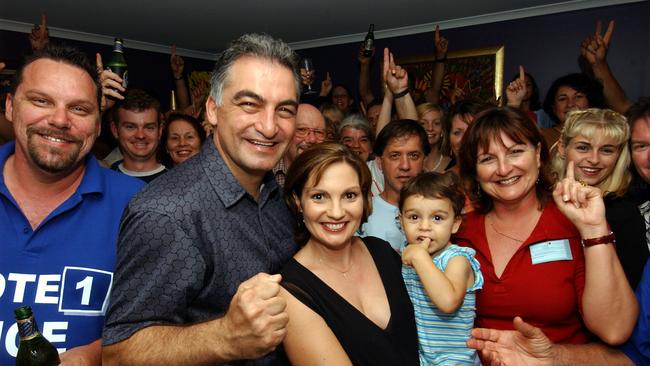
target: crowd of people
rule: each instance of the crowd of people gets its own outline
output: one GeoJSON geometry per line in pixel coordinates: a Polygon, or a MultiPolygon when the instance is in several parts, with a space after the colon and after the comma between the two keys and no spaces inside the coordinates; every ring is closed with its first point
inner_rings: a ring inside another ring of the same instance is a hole
{"type": "Polygon", "coordinates": [[[615,28],[612,21],[604,32],[600,23],[578,48],[588,71],[558,77],[541,103],[535,79],[522,66],[507,86],[503,103],[454,91],[451,105],[441,106],[440,95],[450,43],[436,27],[434,34],[435,59],[431,86],[417,92],[389,49],[382,50],[382,94],[376,97],[370,87],[370,66],[375,55],[359,51],[359,102],[346,84],[333,85],[329,74],[315,93],[300,92],[313,83],[313,72],[299,68],[298,56],[287,44],[266,34],[246,34],[233,41],[218,57],[209,84],[188,90],[182,60],[173,46],[169,64],[179,108],[163,112],[160,101],[145,90],[126,88],[121,77],[75,48],[49,43],[45,18],[30,35],[33,51],[18,70],[0,122],[2,172],[0,182],[0,345],[0,364],[12,364],[19,342],[12,309],[22,305],[32,306],[44,335],[60,350],[62,365],[202,365],[206,364],[415,365],[447,365],[650,364],[650,98],[629,101],[606,63],[607,52],[615,28]]]}

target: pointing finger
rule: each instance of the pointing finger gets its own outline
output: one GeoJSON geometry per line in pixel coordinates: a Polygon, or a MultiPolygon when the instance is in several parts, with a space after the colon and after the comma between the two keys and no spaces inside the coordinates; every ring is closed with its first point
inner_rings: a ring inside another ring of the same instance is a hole
{"type": "Polygon", "coordinates": [[[519,67],[519,79],[523,82],[525,82],[525,71],[523,66],[521,64],[519,67]]]}
{"type": "Polygon", "coordinates": [[[603,40],[606,45],[608,45],[611,39],[613,32],[615,24],[614,20],[611,20],[608,24],[608,26],[604,36],[603,35],[603,40]]]}

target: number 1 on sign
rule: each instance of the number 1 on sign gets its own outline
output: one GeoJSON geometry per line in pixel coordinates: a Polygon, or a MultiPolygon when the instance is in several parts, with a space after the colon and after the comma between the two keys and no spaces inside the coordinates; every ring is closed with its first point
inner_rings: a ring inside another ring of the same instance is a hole
{"type": "Polygon", "coordinates": [[[81,281],[76,284],[76,288],[77,290],[83,288],[81,304],[84,305],[89,305],[90,301],[91,289],[92,289],[93,277],[89,276],[87,276],[81,281]]]}

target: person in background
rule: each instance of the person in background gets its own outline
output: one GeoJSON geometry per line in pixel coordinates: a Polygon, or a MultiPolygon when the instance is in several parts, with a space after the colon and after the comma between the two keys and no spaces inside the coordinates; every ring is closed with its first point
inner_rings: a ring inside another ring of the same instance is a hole
{"type": "Polygon", "coordinates": [[[458,364],[476,365],[480,363],[474,350],[458,346],[467,342],[476,314],[475,292],[482,287],[483,281],[479,264],[474,257],[475,250],[450,243],[451,235],[457,232],[462,220],[461,213],[464,203],[464,197],[458,177],[452,172],[443,173],[425,172],[412,179],[402,188],[399,201],[400,221],[408,243],[402,251],[402,275],[414,308],[418,332],[420,365],[437,365],[458,364]]]}
{"type": "Polygon", "coordinates": [[[512,78],[506,89],[506,105],[512,108],[518,108],[525,112],[531,119],[537,123],[540,128],[553,127],[554,123],[550,123],[549,119],[538,120],[537,113],[541,108],[541,104],[539,98],[539,89],[535,80],[529,73],[525,72],[524,67],[520,66],[518,75],[512,78]]]}
{"type": "Polygon", "coordinates": [[[311,146],[325,141],[327,133],[325,119],[319,110],[311,104],[301,103],[298,108],[296,119],[295,133],[283,157],[273,169],[276,180],[280,186],[284,186],[287,171],[297,156],[311,146]]]}
{"type": "Polygon", "coordinates": [[[441,150],[444,155],[451,156],[452,158],[448,165],[444,169],[445,171],[451,169],[456,172],[459,173],[458,158],[458,153],[461,147],[461,142],[464,134],[473,121],[476,114],[483,108],[483,105],[473,101],[467,100],[462,100],[453,104],[443,120],[442,131],[443,136],[441,150]]]}
{"type": "Polygon", "coordinates": [[[570,162],[564,177],[552,192],[553,177],[550,170],[548,150],[537,126],[520,110],[508,108],[494,108],[480,113],[465,134],[460,152],[460,175],[476,209],[467,215],[454,239],[457,244],[474,248],[485,280],[483,289],[477,295],[477,327],[512,329],[511,317],[516,314],[528,319],[543,330],[553,341],[574,344],[587,343],[592,333],[608,344],[619,344],[625,341],[633,329],[637,314],[637,304],[619,261],[613,244],[615,239],[607,224],[603,200],[598,188],[580,184],[574,178],[574,163],[570,162]]]}
{"type": "Polygon", "coordinates": [[[363,225],[360,233],[362,237],[373,236],[389,242],[394,250],[398,251],[405,243],[405,237],[399,226],[397,218],[399,214],[398,203],[400,196],[400,191],[406,182],[423,171],[424,158],[429,152],[429,146],[426,133],[422,127],[414,120],[397,120],[389,123],[381,130],[374,146],[377,164],[384,174],[384,189],[379,195],[375,195],[372,200],[373,212],[367,223],[363,225]]]}
{"type": "Polygon", "coordinates": [[[542,133],[545,140],[550,149],[552,154],[555,152],[554,146],[558,139],[568,112],[572,109],[605,108],[605,104],[603,92],[603,86],[596,80],[584,74],[576,73],[572,73],[561,77],[555,80],[548,90],[543,104],[543,108],[545,112],[555,124],[553,127],[542,129],[542,133]]]}
{"type": "Polygon", "coordinates": [[[633,178],[629,194],[638,206],[646,224],[646,240],[650,251],[650,98],[646,97],[642,97],[628,109],[626,116],[630,126],[631,136],[629,145],[630,147],[633,166],[632,172],[633,178]]]}
{"type": "Polygon", "coordinates": [[[123,100],[118,101],[113,107],[113,122],[111,130],[118,143],[124,159],[114,163],[110,168],[124,174],[136,177],[148,183],[167,172],[167,168],[158,161],[158,148],[160,144],[162,129],[160,125],[160,102],[144,91],[139,89],[131,89],[126,92],[123,100]]]}
{"type": "Polygon", "coordinates": [[[354,113],[354,99],[351,95],[348,88],[342,84],[338,84],[333,86],[332,90],[331,99],[333,105],[341,111],[344,116],[354,113]]]}
{"type": "Polygon", "coordinates": [[[338,108],[331,103],[327,102],[322,104],[319,108],[324,117],[328,118],[334,125],[338,126],[341,122],[345,116],[343,114],[338,108]]]}
{"type": "Polygon", "coordinates": [[[372,157],[372,153],[374,142],[374,136],[366,119],[361,114],[353,114],[343,119],[339,125],[337,134],[340,142],[347,147],[353,152],[357,154],[367,164],[372,176],[371,192],[373,196],[380,194],[383,190],[383,174],[377,163],[376,158],[372,157]]]}
{"type": "Polygon", "coordinates": [[[176,113],[171,113],[167,118],[162,130],[161,139],[165,147],[161,160],[165,166],[171,168],[198,154],[206,138],[205,131],[197,119],[188,115],[176,113]]]}
{"type": "Polygon", "coordinates": [[[13,310],[17,307],[27,305],[32,307],[42,332],[62,353],[60,358],[63,365],[101,365],[101,336],[106,301],[109,295],[116,257],[115,251],[120,218],[129,200],[144,185],[140,181],[100,167],[90,151],[99,133],[101,89],[96,68],[84,53],[76,49],[51,44],[30,55],[16,73],[16,81],[6,101],[5,117],[10,121],[16,137],[15,142],[9,142],[0,147],[0,232],[2,247],[0,258],[0,277],[2,281],[0,301],[0,323],[5,327],[0,336],[0,365],[15,364],[18,340],[13,310]]]}
{"type": "Polygon", "coordinates": [[[210,142],[204,144],[199,154],[154,181],[132,200],[124,214],[119,238],[117,267],[102,340],[104,365],[153,365],[220,364],[243,360],[237,364],[255,365],[288,364],[275,349],[284,338],[288,321],[285,300],[279,297],[281,276],[276,274],[298,249],[291,236],[293,219],[281,197],[281,190],[270,172],[281,158],[293,136],[300,92],[297,57],[287,44],[268,35],[246,34],[234,41],[218,57],[212,77],[210,95],[206,104],[207,118],[215,129],[210,142]]]}
{"type": "Polygon", "coordinates": [[[644,266],[650,254],[646,241],[646,228],[643,218],[634,202],[626,196],[632,177],[630,170],[630,154],[628,146],[629,126],[625,117],[609,109],[590,108],[585,110],[576,110],[568,113],[558,143],[558,152],[552,161],[552,167],[559,180],[564,179],[567,163],[574,162],[575,177],[578,181],[598,188],[604,197],[606,219],[616,237],[616,251],[631,287],[635,288],[641,277],[644,266]]]}
{"type": "Polygon", "coordinates": [[[292,364],[329,365],[418,365],[417,335],[412,306],[401,277],[399,257],[385,241],[375,238],[360,238],[353,235],[371,212],[370,195],[370,174],[360,157],[339,144],[326,143],[314,146],[299,155],[290,168],[285,187],[285,201],[295,217],[295,241],[302,247],[284,267],[281,273],[283,278],[281,295],[286,301],[290,320],[283,346],[292,364]]]}
{"type": "Polygon", "coordinates": [[[443,154],[441,148],[443,144],[444,136],[442,129],[442,122],[444,114],[441,108],[437,105],[429,103],[424,103],[417,106],[417,110],[419,118],[418,120],[420,124],[425,130],[427,134],[429,144],[431,147],[431,151],[425,159],[424,166],[424,171],[444,172],[451,161],[451,157],[443,154]]]}

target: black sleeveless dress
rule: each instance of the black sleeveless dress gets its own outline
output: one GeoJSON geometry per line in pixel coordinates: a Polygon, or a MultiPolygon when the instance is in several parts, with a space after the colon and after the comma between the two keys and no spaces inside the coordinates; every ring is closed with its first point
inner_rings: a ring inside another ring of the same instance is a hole
{"type": "Polygon", "coordinates": [[[390,306],[391,316],[386,329],[381,329],[309,270],[292,258],[285,266],[281,273],[283,278],[282,286],[300,301],[322,317],[331,329],[354,365],[419,365],[417,332],[414,317],[414,311],[401,276],[401,261],[399,255],[383,240],[373,237],[367,237],[362,239],[370,252],[380,275],[390,306]]]}

